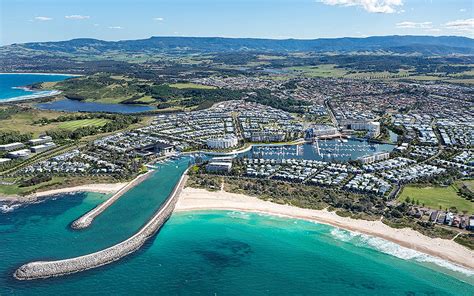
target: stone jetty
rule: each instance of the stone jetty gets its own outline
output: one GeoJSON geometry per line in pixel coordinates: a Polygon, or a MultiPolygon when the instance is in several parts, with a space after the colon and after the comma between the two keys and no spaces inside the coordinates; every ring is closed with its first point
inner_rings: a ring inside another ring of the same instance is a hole
{"type": "Polygon", "coordinates": [[[134,180],[130,181],[127,185],[122,188],[111,197],[104,202],[99,205],[76,220],[71,224],[71,228],[78,230],[83,229],[89,227],[95,218],[103,212],[109,207],[123,195],[135,186],[142,182],[150,176],[154,171],[152,170],[138,176],[134,180]]]}
{"type": "Polygon", "coordinates": [[[185,183],[187,176],[187,169],[183,174],[168,198],[151,218],[148,223],[143,226],[136,234],[124,241],[115,245],[100,251],[86,255],[78,257],[54,261],[38,261],[25,264],[18,268],[14,273],[14,277],[19,280],[30,280],[61,276],[79,272],[98,267],[114,262],[136,251],[151,237],[156,233],[172,214],[180,193],[185,183]]]}

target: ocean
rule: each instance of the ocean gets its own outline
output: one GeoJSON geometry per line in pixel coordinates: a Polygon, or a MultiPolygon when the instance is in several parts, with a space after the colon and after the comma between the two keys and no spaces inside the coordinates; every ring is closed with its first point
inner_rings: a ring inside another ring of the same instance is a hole
{"type": "Polygon", "coordinates": [[[64,277],[32,281],[17,281],[11,276],[16,268],[29,261],[66,258],[96,251],[126,239],[140,228],[168,195],[189,163],[187,158],[157,165],[158,171],[148,179],[128,192],[94,221],[91,227],[83,231],[73,231],[68,227],[71,222],[106,199],[105,194],[85,193],[51,198],[39,203],[21,207],[0,216],[0,295],[68,295],[81,293],[85,295],[142,295],[149,294],[172,295],[305,295],[327,294],[332,295],[473,295],[474,275],[472,271],[457,268],[444,261],[407,249],[381,239],[354,233],[329,226],[301,220],[281,218],[265,215],[227,211],[208,211],[175,213],[156,236],[137,252],[115,263],[103,267],[64,277]]]}
{"type": "Polygon", "coordinates": [[[51,93],[51,91],[31,91],[23,89],[22,87],[36,83],[41,82],[51,82],[60,81],[71,77],[73,76],[53,74],[49,75],[43,74],[0,74],[0,102],[2,101],[23,98],[29,98],[30,96],[34,96],[43,95],[51,93]]]}

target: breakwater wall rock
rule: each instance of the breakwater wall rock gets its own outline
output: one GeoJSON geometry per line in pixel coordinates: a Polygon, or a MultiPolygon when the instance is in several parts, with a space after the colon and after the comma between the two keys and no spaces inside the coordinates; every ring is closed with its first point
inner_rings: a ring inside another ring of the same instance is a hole
{"type": "Polygon", "coordinates": [[[137,250],[151,237],[156,233],[172,214],[176,203],[179,197],[179,194],[184,186],[187,177],[186,170],[168,198],[151,218],[136,234],[124,241],[115,245],[100,251],[86,255],[78,257],[54,261],[36,261],[25,264],[18,268],[14,273],[14,277],[19,280],[30,280],[60,276],[79,272],[105,265],[118,260],[132,253],[137,250]]]}
{"type": "Polygon", "coordinates": [[[152,170],[144,174],[137,176],[134,180],[130,181],[127,185],[122,188],[111,197],[104,202],[99,205],[76,220],[71,224],[71,228],[77,230],[84,229],[90,226],[95,218],[103,212],[109,207],[123,195],[135,186],[147,179],[154,171],[152,170]]]}

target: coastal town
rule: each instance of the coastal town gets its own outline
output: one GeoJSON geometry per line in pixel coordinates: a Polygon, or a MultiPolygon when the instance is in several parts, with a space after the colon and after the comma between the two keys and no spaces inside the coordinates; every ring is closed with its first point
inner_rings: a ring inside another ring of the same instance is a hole
{"type": "MultiPolygon", "coordinates": [[[[120,181],[135,178],[116,193],[105,203],[75,221],[72,228],[82,229],[91,226],[93,217],[99,215],[129,190],[149,177],[160,165],[176,159],[189,159],[190,173],[190,185],[212,191],[230,184],[243,192],[263,181],[269,186],[302,186],[317,197],[327,189],[336,194],[336,198],[325,197],[309,201],[305,208],[333,207],[340,218],[361,215],[369,219],[380,216],[386,224],[396,227],[400,225],[413,227],[424,234],[434,237],[461,239],[463,244],[469,245],[474,231],[474,212],[463,204],[459,208],[455,205],[438,204],[430,201],[430,196],[421,198],[414,194],[404,194],[406,188],[420,190],[422,186],[459,187],[459,195],[455,197],[472,204],[472,192],[467,185],[474,175],[474,135],[473,115],[465,93],[469,89],[430,89],[430,85],[392,84],[356,80],[348,81],[296,78],[297,88],[289,90],[281,83],[264,77],[223,79],[194,79],[190,83],[242,90],[263,88],[270,89],[275,97],[282,99],[290,97],[301,103],[285,110],[246,99],[220,101],[203,110],[146,115],[146,123],[103,135],[99,134],[81,145],[71,145],[56,133],[44,133],[35,138],[0,145],[3,186],[12,186],[17,179],[26,187],[47,182],[53,178],[109,178],[120,181]],[[423,97],[410,91],[401,95],[391,95],[399,87],[422,89],[423,97]],[[432,98],[424,96],[428,92],[435,92],[428,111],[419,101],[432,98]],[[352,201],[342,201],[341,196],[348,196],[352,201]],[[325,87],[336,82],[338,87],[325,87]]],[[[20,267],[13,276],[21,280],[43,278],[78,272],[116,261],[142,246],[147,239],[157,231],[170,216],[186,181],[183,176],[167,203],[143,228],[127,241],[84,257],[57,261],[31,262],[20,267]]],[[[61,118],[60,122],[75,121],[77,117],[61,118]]],[[[10,211],[10,206],[4,204],[3,211],[10,211]]]]}
{"type": "Polygon", "coordinates": [[[474,24],[472,0],[440,1],[392,0],[237,0],[175,1],[0,0],[0,296],[87,295],[344,295],[474,296],[474,24]]]}
{"type": "MultiPolygon", "coordinates": [[[[152,115],[149,123],[138,128],[97,138],[83,147],[66,151],[8,172],[8,177],[26,178],[41,174],[64,176],[95,176],[108,175],[118,178],[136,175],[154,162],[181,155],[208,155],[204,167],[208,174],[230,175],[243,178],[266,179],[348,191],[364,195],[375,195],[391,204],[397,204],[397,198],[408,184],[429,183],[450,187],[449,182],[472,178],[474,170],[472,146],[474,139],[473,116],[469,101],[470,88],[421,84],[373,82],[358,80],[347,81],[301,78],[294,81],[296,89],[286,89],[283,82],[257,77],[212,78],[194,79],[191,83],[234,89],[269,89],[278,98],[292,97],[300,102],[300,112],[289,112],[249,100],[230,100],[217,103],[204,110],[152,115]],[[300,151],[309,148],[310,154],[300,151]]],[[[474,213],[454,207],[444,208],[431,208],[413,197],[408,199],[410,209],[405,213],[417,219],[465,229],[474,229],[474,213]]],[[[2,163],[30,160],[57,147],[52,137],[45,134],[36,139],[0,145],[3,154],[2,163]]],[[[470,200],[473,195],[466,190],[464,198],[470,200]]]]}

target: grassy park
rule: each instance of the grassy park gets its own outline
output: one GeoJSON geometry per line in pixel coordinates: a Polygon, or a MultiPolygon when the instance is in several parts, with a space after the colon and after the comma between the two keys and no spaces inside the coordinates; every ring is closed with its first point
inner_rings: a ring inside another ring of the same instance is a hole
{"type": "Polygon", "coordinates": [[[9,117],[0,120],[0,131],[10,132],[11,131],[16,131],[23,134],[30,133],[36,136],[43,134],[47,131],[51,129],[51,125],[38,125],[33,123],[40,118],[44,118],[51,119],[56,118],[62,114],[60,112],[50,111],[46,111],[34,109],[25,109],[9,117]]]}
{"type": "Polygon", "coordinates": [[[175,83],[168,85],[171,87],[181,89],[214,89],[217,87],[205,85],[192,83],[175,83]]]}
{"type": "Polygon", "coordinates": [[[23,134],[27,134],[31,133],[33,137],[36,137],[47,132],[49,130],[57,128],[71,130],[87,126],[103,126],[111,120],[98,118],[74,120],[63,122],[54,122],[47,124],[38,124],[34,122],[41,118],[54,119],[65,114],[59,112],[38,110],[36,109],[25,109],[7,118],[0,120],[0,131],[8,132],[15,131],[23,134]]]}
{"type": "MultiPolygon", "coordinates": [[[[0,195],[10,196],[17,195],[25,195],[35,191],[44,187],[54,186],[55,185],[59,185],[63,183],[65,179],[65,177],[54,177],[49,181],[40,183],[32,186],[24,187],[21,186],[16,182],[13,184],[7,184],[9,185],[4,184],[0,185],[0,195]]],[[[9,181],[11,180],[5,179],[7,180],[3,179],[3,181],[9,181]]],[[[18,181],[12,179],[11,181],[18,181]]]]}
{"type": "Polygon", "coordinates": [[[341,68],[335,68],[336,65],[328,64],[322,64],[324,65],[312,66],[307,66],[291,67],[286,69],[292,71],[295,73],[299,73],[305,76],[315,78],[343,77],[347,72],[347,71],[341,68]]]}
{"type": "Polygon", "coordinates": [[[454,207],[460,212],[466,211],[469,213],[474,213],[474,202],[465,199],[458,195],[458,192],[456,187],[452,185],[448,187],[429,187],[407,186],[404,188],[398,199],[401,202],[405,201],[407,197],[411,200],[411,199],[418,200],[420,205],[424,205],[427,207],[434,209],[439,209],[440,207],[444,210],[449,208],[454,207]]]}
{"type": "Polygon", "coordinates": [[[102,118],[94,118],[92,119],[88,119],[74,120],[61,123],[57,126],[59,127],[57,128],[70,130],[75,130],[75,129],[87,126],[99,126],[97,127],[103,126],[109,122],[110,120],[102,118]]]}

